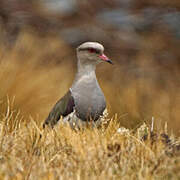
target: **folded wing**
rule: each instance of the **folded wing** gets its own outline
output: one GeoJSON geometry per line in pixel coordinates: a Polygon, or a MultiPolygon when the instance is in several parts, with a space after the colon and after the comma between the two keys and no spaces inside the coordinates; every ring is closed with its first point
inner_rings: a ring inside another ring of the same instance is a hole
{"type": "Polygon", "coordinates": [[[46,125],[50,125],[52,127],[60,120],[61,116],[64,117],[71,113],[71,111],[72,113],[75,105],[74,103],[74,99],[72,95],[70,89],[54,106],[50,112],[43,125],[43,129],[45,126],[46,125]]]}

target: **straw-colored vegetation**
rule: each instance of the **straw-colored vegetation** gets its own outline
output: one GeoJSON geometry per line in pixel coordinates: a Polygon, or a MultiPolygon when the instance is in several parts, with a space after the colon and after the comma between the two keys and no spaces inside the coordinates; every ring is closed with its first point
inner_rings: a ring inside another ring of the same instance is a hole
{"type": "Polygon", "coordinates": [[[180,175],[180,156],[179,152],[180,146],[177,140],[168,137],[163,131],[156,134],[150,133],[148,126],[144,125],[134,131],[130,131],[119,127],[118,118],[116,117],[112,118],[108,126],[100,129],[86,129],[77,132],[72,130],[70,127],[61,125],[52,130],[48,129],[42,130],[40,126],[36,123],[34,119],[29,118],[28,122],[23,120],[20,114],[12,111],[10,105],[9,105],[6,112],[1,120],[0,127],[0,179],[85,179],[168,179],[179,179],[180,175]]]}
{"type": "MultiPolygon", "coordinates": [[[[55,38],[38,40],[37,37],[33,38],[28,34],[23,34],[18,40],[14,48],[8,49],[1,47],[0,58],[1,58],[0,67],[0,80],[1,84],[0,93],[0,163],[0,179],[86,179],[163,179],[180,179],[180,147],[178,139],[171,135],[167,131],[168,125],[161,124],[157,130],[150,123],[146,124],[141,123],[135,128],[129,130],[122,127],[121,123],[126,114],[112,115],[107,124],[102,125],[100,129],[94,128],[89,128],[79,131],[74,131],[69,126],[58,125],[52,130],[47,128],[43,131],[42,123],[55,101],[62,96],[71,84],[74,72],[74,64],[67,60],[74,58],[75,54],[65,45],[55,38]],[[56,64],[50,62],[57,58],[56,64]],[[58,62],[58,59],[66,59],[63,61],[58,62]],[[54,56],[57,52],[57,57],[54,56]]],[[[111,99],[108,104],[108,109],[114,108],[110,104],[116,100],[116,110],[120,101],[117,100],[125,91],[119,95],[119,88],[113,95],[109,93],[110,89],[109,84],[103,78],[109,78],[107,71],[106,74],[100,75],[100,82],[103,86],[106,95],[111,99]],[[111,98],[116,95],[116,98],[111,98]]],[[[132,106],[136,101],[133,88],[129,88],[127,94],[132,96],[128,99],[130,108],[136,112],[135,106],[132,106]]],[[[126,121],[134,121],[130,117],[126,117],[126,121]]],[[[102,67],[99,71],[104,72],[106,67],[102,67]]],[[[154,123],[157,124],[156,117],[154,123]]],[[[163,94],[165,98],[167,94],[163,94]]],[[[143,122],[142,118],[139,122],[143,122]]]]}

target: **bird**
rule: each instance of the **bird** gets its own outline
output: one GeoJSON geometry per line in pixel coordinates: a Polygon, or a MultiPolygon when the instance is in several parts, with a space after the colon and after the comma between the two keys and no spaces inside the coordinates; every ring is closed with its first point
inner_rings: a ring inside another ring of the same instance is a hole
{"type": "Polygon", "coordinates": [[[101,118],[106,110],[106,102],[105,97],[103,93],[97,80],[95,70],[96,70],[96,66],[102,62],[106,62],[112,64],[113,64],[111,60],[104,54],[104,49],[103,45],[97,42],[85,42],[76,48],[77,60],[77,71],[72,85],[64,96],[59,100],[57,102],[54,106],[45,120],[43,124],[43,129],[47,125],[53,128],[58,122],[62,118],[64,123],[65,122],[69,123],[72,128],[77,127],[79,128],[82,125],[92,122],[94,125],[101,118]]]}

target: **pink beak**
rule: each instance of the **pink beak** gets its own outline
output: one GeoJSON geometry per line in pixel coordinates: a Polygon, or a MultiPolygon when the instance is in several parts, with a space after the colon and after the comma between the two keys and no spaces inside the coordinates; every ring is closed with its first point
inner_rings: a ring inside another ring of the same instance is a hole
{"type": "Polygon", "coordinates": [[[109,62],[107,63],[113,64],[111,60],[104,54],[103,54],[99,56],[100,58],[101,59],[106,62],[109,62]]]}

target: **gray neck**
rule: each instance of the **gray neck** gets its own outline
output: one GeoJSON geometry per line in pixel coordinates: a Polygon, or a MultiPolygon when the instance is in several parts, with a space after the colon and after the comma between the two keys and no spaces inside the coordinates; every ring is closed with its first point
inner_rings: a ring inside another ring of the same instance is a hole
{"type": "Polygon", "coordinates": [[[92,81],[97,81],[95,72],[96,66],[96,64],[83,63],[79,60],[78,59],[77,67],[77,71],[73,85],[75,83],[77,83],[81,81],[87,81],[85,82],[92,81]]]}

